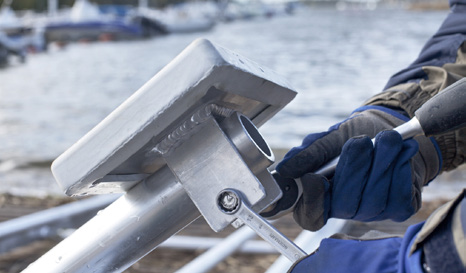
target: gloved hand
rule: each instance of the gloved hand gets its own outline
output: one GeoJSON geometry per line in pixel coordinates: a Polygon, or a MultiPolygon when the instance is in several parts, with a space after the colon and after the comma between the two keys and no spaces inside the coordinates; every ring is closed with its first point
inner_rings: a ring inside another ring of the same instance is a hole
{"type": "Polygon", "coordinates": [[[350,118],[332,127],[326,132],[308,135],[304,140],[302,146],[294,148],[288,152],[283,161],[278,164],[277,170],[281,175],[286,177],[301,178],[303,193],[294,210],[294,218],[304,229],[315,230],[320,229],[330,217],[368,221],[390,219],[401,221],[407,218],[419,209],[421,202],[420,188],[436,176],[440,167],[439,155],[432,141],[425,137],[417,137],[416,140],[402,141],[400,135],[393,131],[379,134],[374,148],[371,139],[377,132],[395,127],[409,119],[397,112],[383,107],[366,107],[355,112],[350,118]],[[316,170],[330,160],[339,155],[341,150],[341,156],[333,178],[327,178],[311,173],[316,170]]]}
{"type": "Polygon", "coordinates": [[[322,240],[318,250],[314,253],[297,262],[289,271],[292,273],[315,272],[322,273],[342,273],[355,272],[362,273],[387,272],[403,272],[399,268],[404,269],[403,264],[398,261],[400,256],[403,257],[406,251],[403,247],[403,242],[402,238],[396,237],[378,238],[373,240],[362,238],[337,238],[333,237],[322,240]]]}

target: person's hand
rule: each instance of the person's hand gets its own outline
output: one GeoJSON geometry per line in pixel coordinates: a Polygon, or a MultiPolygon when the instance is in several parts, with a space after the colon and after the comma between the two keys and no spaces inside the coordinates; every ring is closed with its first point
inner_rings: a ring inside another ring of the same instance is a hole
{"type": "Polygon", "coordinates": [[[377,132],[395,127],[408,119],[397,113],[388,109],[378,107],[356,113],[343,122],[334,126],[327,132],[308,135],[304,140],[302,146],[293,148],[277,166],[277,171],[283,176],[287,177],[300,178],[303,186],[303,193],[294,210],[294,218],[304,229],[315,230],[320,229],[330,217],[368,221],[387,219],[403,221],[419,209],[421,200],[420,189],[437,175],[439,168],[439,156],[434,145],[430,139],[423,137],[416,138],[417,142],[413,140],[403,141],[398,133],[394,131],[380,133],[377,137],[375,148],[370,140],[377,132]],[[311,173],[330,160],[339,155],[341,150],[341,157],[333,177],[328,179],[320,175],[311,173]]]}
{"type": "Polygon", "coordinates": [[[365,273],[381,272],[382,268],[386,272],[399,272],[397,268],[404,268],[404,264],[397,260],[398,255],[407,255],[407,250],[403,248],[403,239],[399,237],[384,237],[380,234],[380,238],[373,239],[359,238],[351,238],[336,236],[322,240],[317,251],[297,262],[293,266],[289,271],[290,273],[303,272],[336,273],[356,272],[365,273]]]}

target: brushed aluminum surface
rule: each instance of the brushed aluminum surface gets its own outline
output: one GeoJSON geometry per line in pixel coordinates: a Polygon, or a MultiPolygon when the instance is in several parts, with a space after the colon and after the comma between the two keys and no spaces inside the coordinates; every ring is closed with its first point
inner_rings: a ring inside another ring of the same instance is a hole
{"type": "Polygon", "coordinates": [[[151,153],[155,146],[177,128],[180,122],[192,115],[194,111],[204,106],[213,104],[240,112],[253,121],[256,126],[261,126],[294,98],[296,94],[285,80],[274,72],[205,39],[200,39],[195,41],[143,86],[94,128],[53,162],[52,171],[59,185],[69,195],[81,195],[117,192],[125,192],[149,175],[154,173],[166,164],[159,153],[151,153]]]}

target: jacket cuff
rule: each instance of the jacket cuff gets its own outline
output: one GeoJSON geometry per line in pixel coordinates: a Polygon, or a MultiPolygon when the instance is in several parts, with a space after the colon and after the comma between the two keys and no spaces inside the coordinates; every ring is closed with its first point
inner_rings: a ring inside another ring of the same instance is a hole
{"type": "MultiPolygon", "coordinates": [[[[377,105],[399,110],[406,113],[410,118],[414,117],[415,111],[423,105],[428,100],[444,89],[458,80],[466,76],[466,41],[457,51],[457,55],[456,62],[443,65],[442,67],[430,66],[422,67],[427,76],[427,78],[418,82],[412,82],[400,84],[392,87],[374,96],[365,102],[364,105],[377,105]]],[[[442,161],[441,171],[448,171],[454,169],[465,162],[466,144],[464,140],[466,137],[466,127],[458,130],[435,136],[434,138],[440,150],[442,161]]]]}

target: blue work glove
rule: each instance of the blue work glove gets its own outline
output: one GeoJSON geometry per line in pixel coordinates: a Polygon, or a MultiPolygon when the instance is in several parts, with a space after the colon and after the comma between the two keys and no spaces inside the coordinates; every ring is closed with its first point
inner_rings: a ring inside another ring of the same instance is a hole
{"type": "Polygon", "coordinates": [[[424,136],[402,142],[401,136],[396,131],[387,131],[377,134],[375,148],[371,140],[379,131],[388,130],[399,125],[408,119],[394,111],[380,107],[368,107],[356,112],[348,119],[332,127],[326,132],[308,135],[304,140],[302,146],[293,148],[277,166],[277,170],[282,176],[302,179],[303,193],[294,210],[294,218],[303,228],[314,231],[320,229],[330,217],[368,221],[388,219],[403,221],[417,211],[421,204],[421,188],[436,176],[440,166],[439,155],[432,141],[424,136]],[[329,178],[311,173],[341,153],[340,159],[333,177],[329,178]]]}

